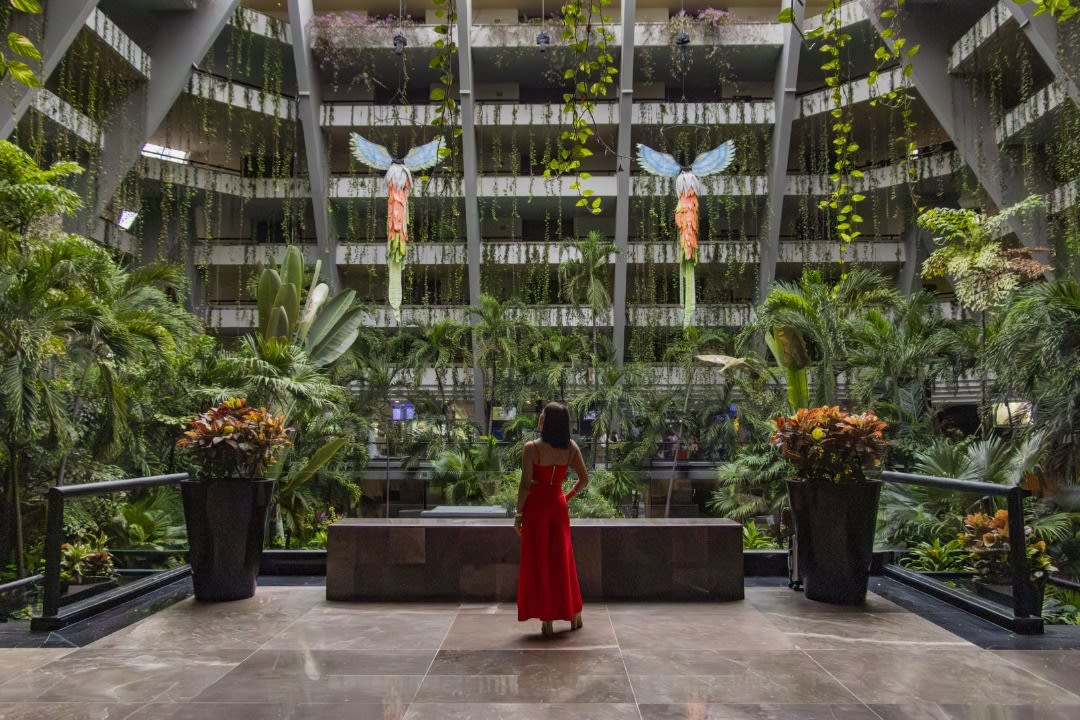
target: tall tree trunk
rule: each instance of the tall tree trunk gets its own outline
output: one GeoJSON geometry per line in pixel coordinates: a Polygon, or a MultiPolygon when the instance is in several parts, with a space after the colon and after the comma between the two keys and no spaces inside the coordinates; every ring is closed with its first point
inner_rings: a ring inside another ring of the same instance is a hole
{"type": "Polygon", "coordinates": [[[493,356],[492,363],[490,397],[487,412],[487,435],[491,437],[493,430],[493,416],[495,397],[496,374],[497,368],[497,362],[493,356]]]}
{"type": "Polygon", "coordinates": [[[9,465],[9,483],[15,540],[15,550],[16,556],[15,561],[18,577],[21,578],[26,576],[25,559],[25,550],[23,520],[21,512],[21,496],[19,484],[20,469],[19,464],[19,451],[13,447],[9,465]]]}

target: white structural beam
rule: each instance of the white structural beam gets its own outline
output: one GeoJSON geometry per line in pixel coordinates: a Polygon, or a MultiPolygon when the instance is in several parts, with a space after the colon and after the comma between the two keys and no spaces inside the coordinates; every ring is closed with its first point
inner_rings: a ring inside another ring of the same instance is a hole
{"type": "MultiPolygon", "coordinates": [[[[464,209],[466,229],[469,299],[474,306],[480,302],[482,245],[477,180],[479,173],[478,149],[476,133],[476,108],[471,35],[472,21],[472,0],[452,0],[456,3],[457,27],[458,76],[460,121],[462,132],[461,143],[463,178],[462,189],[465,199],[464,209]]],[[[485,404],[485,386],[483,370],[475,363],[473,368],[474,416],[486,422],[489,414],[485,404]]],[[[469,313],[469,322],[474,325],[479,319],[475,313],[469,313]]],[[[474,333],[473,342],[474,358],[477,353],[477,338],[474,333]]]]}
{"type": "Polygon", "coordinates": [[[149,78],[151,70],[151,61],[149,55],[113,21],[98,8],[85,21],[86,27],[123,59],[140,75],[144,78],[149,78]]]}
{"type": "Polygon", "coordinates": [[[784,27],[784,43],[777,64],[774,83],[775,124],[772,133],[769,163],[767,210],[765,220],[765,229],[760,238],[759,255],[760,259],[757,298],[759,302],[767,295],[774,281],[778,257],[784,199],[787,187],[787,170],[793,123],[800,106],[797,94],[799,60],[802,47],[802,28],[805,18],[805,9],[802,0],[796,0],[790,4],[793,14],[792,22],[784,27]]]}
{"type": "MultiPolygon", "coordinates": [[[[38,76],[44,81],[51,75],[83,26],[87,19],[96,8],[98,0],[49,0],[44,9],[44,29],[40,46],[44,58],[38,76]]],[[[0,87],[0,137],[6,138],[13,132],[19,120],[29,107],[34,91],[15,82],[8,76],[0,87]]]]}
{"type": "Polygon", "coordinates": [[[322,104],[321,83],[306,33],[302,29],[307,28],[314,15],[312,0],[288,0],[290,27],[298,29],[292,36],[292,47],[298,87],[297,112],[303,131],[307,169],[319,258],[332,291],[341,287],[341,281],[336,262],[337,235],[331,211],[329,190],[330,170],[327,150],[321,126],[322,104]]]}
{"type": "Polygon", "coordinates": [[[613,327],[613,343],[616,365],[621,367],[624,361],[627,314],[627,257],[629,246],[629,222],[631,198],[632,140],[632,124],[634,119],[633,86],[634,51],[634,19],[637,0],[622,0],[622,31],[625,41],[621,49],[621,62],[618,77],[618,107],[619,125],[616,150],[617,154],[615,226],[614,243],[619,250],[615,259],[613,292],[612,297],[613,327]]]}
{"type": "Polygon", "coordinates": [[[53,93],[45,89],[41,89],[32,94],[32,107],[38,112],[70,131],[89,145],[101,145],[101,129],[93,120],[53,93]]]}
{"type": "MultiPolygon", "coordinates": [[[[968,80],[948,73],[948,60],[951,48],[947,34],[950,23],[942,14],[948,12],[948,8],[907,4],[902,12],[907,16],[903,28],[909,46],[920,45],[921,51],[909,60],[913,68],[912,80],[919,93],[941,126],[957,147],[961,156],[995,205],[1000,208],[1016,203],[1032,192],[1048,192],[1053,188],[1041,168],[1031,167],[1027,178],[1007,154],[1000,151],[997,145],[989,100],[981,94],[973,92],[968,80]]],[[[1015,218],[1010,223],[1010,228],[1026,247],[1038,247],[1046,244],[1047,218],[1036,216],[1028,218],[1015,218]]],[[[888,0],[860,0],[879,34],[887,28],[880,12],[893,6],[888,0]]]]}
{"type": "Polygon", "coordinates": [[[238,4],[239,0],[205,0],[195,9],[182,13],[169,13],[167,22],[159,22],[149,43],[151,77],[130,93],[111,114],[104,128],[104,151],[96,174],[93,201],[87,204],[89,212],[79,218],[80,231],[90,230],[112,198],[124,177],[139,159],[142,147],[158,129],[175,102],[187,86],[196,64],[202,60],[219,35],[238,4]]]}
{"type": "Polygon", "coordinates": [[[1012,0],[1006,0],[1006,6],[1041,58],[1054,75],[1059,84],[1063,85],[1065,92],[1077,107],[1080,107],[1080,91],[1076,78],[1070,71],[1076,67],[1076,59],[1080,53],[1075,46],[1068,44],[1062,46],[1059,42],[1058,22],[1048,13],[1033,15],[1038,6],[1032,3],[1018,4],[1012,0]]]}

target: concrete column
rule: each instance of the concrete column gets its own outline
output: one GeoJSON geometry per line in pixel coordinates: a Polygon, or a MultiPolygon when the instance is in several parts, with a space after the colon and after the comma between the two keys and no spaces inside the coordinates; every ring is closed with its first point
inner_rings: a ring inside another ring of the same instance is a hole
{"type": "Polygon", "coordinates": [[[338,239],[330,205],[329,193],[330,169],[324,134],[321,127],[322,101],[321,85],[316,65],[312,57],[307,28],[314,14],[312,0],[289,0],[288,9],[292,38],[293,55],[298,85],[297,111],[303,134],[306,160],[317,243],[317,258],[322,261],[322,274],[333,292],[341,288],[341,280],[337,262],[338,239]]]}
{"type": "Polygon", "coordinates": [[[805,17],[805,8],[802,0],[786,1],[780,3],[783,8],[790,7],[794,14],[793,21],[784,27],[784,43],[777,64],[774,83],[775,121],[771,142],[767,205],[765,227],[759,236],[759,277],[757,301],[762,302],[774,282],[779,253],[783,206],[786,190],[788,162],[794,118],[799,104],[796,96],[800,54],[802,47],[802,29],[805,17]]]}
{"type": "MultiPolygon", "coordinates": [[[[44,57],[39,76],[43,84],[51,75],[84,25],[85,21],[97,6],[99,0],[50,0],[45,5],[43,14],[44,28],[39,49],[44,57]]],[[[35,91],[7,78],[0,88],[0,137],[7,138],[14,130],[21,117],[29,107],[35,91]]],[[[12,30],[17,30],[37,40],[28,29],[38,18],[31,16],[20,17],[16,12],[12,30]]]]}
{"type": "Polygon", "coordinates": [[[1068,95],[1076,106],[1080,108],[1080,93],[1075,75],[1069,71],[1077,67],[1077,60],[1080,53],[1075,46],[1070,44],[1063,47],[1059,45],[1057,21],[1048,14],[1034,15],[1035,5],[1031,3],[1020,5],[1011,0],[1006,0],[1005,4],[1041,58],[1053,73],[1056,79],[1063,84],[1068,95]]]}
{"type": "Polygon", "coordinates": [[[627,316],[627,264],[629,225],[629,215],[631,200],[631,171],[633,163],[632,132],[633,102],[633,67],[636,0],[623,0],[621,11],[622,36],[621,59],[619,77],[617,156],[615,230],[614,244],[620,249],[615,260],[614,284],[612,297],[613,329],[613,341],[616,364],[621,367],[624,363],[627,316]]]}
{"type": "MultiPolygon", "coordinates": [[[[472,3],[468,0],[455,0],[457,16],[458,79],[460,91],[459,107],[461,128],[464,208],[466,229],[469,294],[470,304],[478,304],[481,293],[481,273],[482,243],[478,199],[478,153],[475,122],[476,113],[474,92],[475,88],[470,37],[472,3]]],[[[476,417],[486,428],[485,386],[483,369],[474,364],[473,371],[474,411],[476,417]]],[[[475,324],[478,318],[475,314],[470,314],[470,323],[475,324]]],[[[474,336],[474,358],[477,349],[474,336]]]]}
{"type": "Polygon", "coordinates": [[[919,255],[921,231],[915,223],[914,210],[909,210],[909,223],[905,226],[902,236],[902,244],[904,255],[904,260],[901,266],[898,288],[903,294],[908,295],[921,288],[920,267],[920,259],[919,255]]]}

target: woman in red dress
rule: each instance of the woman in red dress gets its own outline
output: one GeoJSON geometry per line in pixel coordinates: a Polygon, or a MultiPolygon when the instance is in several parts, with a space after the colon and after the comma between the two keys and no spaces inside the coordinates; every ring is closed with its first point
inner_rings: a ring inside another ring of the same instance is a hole
{"type": "Polygon", "coordinates": [[[546,405],[537,422],[542,438],[525,444],[522,455],[522,473],[515,517],[515,529],[521,539],[521,558],[518,585],[518,621],[537,619],[542,620],[542,633],[546,636],[554,635],[553,620],[568,620],[572,630],[582,627],[582,602],[571,539],[567,502],[588,484],[588,476],[580,449],[570,438],[568,411],[562,404],[552,402],[546,405]],[[563,485],[569,465],[573,467],[578,480],[569,493],[563,494],[563,485]]]}

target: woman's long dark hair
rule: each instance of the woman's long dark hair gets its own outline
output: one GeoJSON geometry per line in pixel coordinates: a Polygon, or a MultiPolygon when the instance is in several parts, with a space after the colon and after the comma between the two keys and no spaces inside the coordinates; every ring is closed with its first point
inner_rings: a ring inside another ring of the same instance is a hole
{"type": "Polygon", "coordinates": [[[570,421],[569,414],[565,406],[556,402],[550,402],[543,408],[544,424],[541,433],[541,440],[554,448],[565,449],[569,447],[570,439],[570,421]]]}

